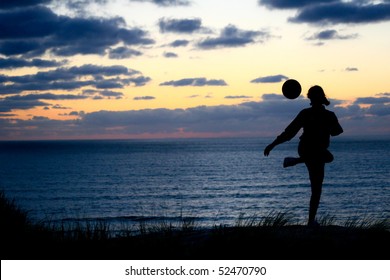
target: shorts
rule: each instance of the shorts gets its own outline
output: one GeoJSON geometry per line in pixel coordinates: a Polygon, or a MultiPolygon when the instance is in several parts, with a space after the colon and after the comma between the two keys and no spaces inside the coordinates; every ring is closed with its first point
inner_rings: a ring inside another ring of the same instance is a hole
{"type": "Polygon", "coordinates": [[[332,153],[327,149],[310,146],[305,146],[301,144],[299,144],[298,149],[298,153],[299,155],[305,162],[310,161],[318,161],[326,163],[331,163],[334,159],[334,157],[332,153]]]}

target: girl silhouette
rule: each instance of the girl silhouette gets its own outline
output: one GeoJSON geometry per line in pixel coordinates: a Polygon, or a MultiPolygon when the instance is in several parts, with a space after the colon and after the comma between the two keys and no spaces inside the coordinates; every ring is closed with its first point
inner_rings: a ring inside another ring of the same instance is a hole
{"type": "Polygon", "coordinates": [[[311,186],[311,193],[308,224],[310,226],[319,226],[315,219],[320,200],[324,175],[325,163],[329,163],[333,161],[333,156],[328,150],[330,140],[330,136],[336,136],[344,132],[335,114],[324,107],[330,104],[323,90],[320,86],[316,85],[309,89],[307,96],[310,100],[310,108],[303,109],[279,136],[270,144],[264,149],[264,155],[268,156],[273,148],[278,145],[290,140],[303,128],[303,132],[300,138],[298,149],[299,158],[288,157],[284,159],[283,167],[293,166],[299,163],[305,163],[308,170],[311,186]]]}

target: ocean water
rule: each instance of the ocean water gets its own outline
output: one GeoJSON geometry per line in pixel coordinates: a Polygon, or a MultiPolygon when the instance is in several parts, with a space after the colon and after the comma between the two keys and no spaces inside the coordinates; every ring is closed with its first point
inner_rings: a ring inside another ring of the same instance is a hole
{"type": "MultiPolygon", "coordinates": [[[[38,141],[0,142],[0,187],[8,197],[14,199],[36,221],[66,222],[101,219],[112,224],[136,224],[142,221],[178,221],[184,218],[193,219],[198,226],[222,225],[234,225],[241,215],[263,217],[273,212],[287,212],[299,223],[306,223],[311,188],[305,164],[287,168],[282,167],[283,157],[296,155],[297,142],[293,141],[277,146],[268,158],[263,156],[263,149],[273,139],[236,138],[232,139],[202,139],[133,141],[129,140],[73,141],[38,141]]],[[[390,219],[390,140],[367,140],[334,138],[330,148],[335,157],[335,161],[326,166],[326,173],[318,216],[330,215],[340,222],[357,218],[390,219]]]]}

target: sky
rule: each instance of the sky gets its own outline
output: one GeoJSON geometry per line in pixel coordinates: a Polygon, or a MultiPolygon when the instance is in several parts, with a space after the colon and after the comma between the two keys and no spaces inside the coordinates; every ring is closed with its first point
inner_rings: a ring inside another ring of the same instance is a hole
{"type": "Polygon", "coordinates": [[[344,129],[344,135],[381,137],[390,135],[390,0],[375,1],[365,0],[344,1],[340,0],[87,0],[1,0],[0,5],[0,140],[77,139],[132,139],[218,137],[267,137],[279,135],[301,109],[310,106],[305,94],[312,85],[321,85],[331,103],[328,109],[334,111],[344,129]],[[288,79],[297,79],[302,87],[301,97],[293,100],[287,99],[281,93],[282,83],[288,79]]]}

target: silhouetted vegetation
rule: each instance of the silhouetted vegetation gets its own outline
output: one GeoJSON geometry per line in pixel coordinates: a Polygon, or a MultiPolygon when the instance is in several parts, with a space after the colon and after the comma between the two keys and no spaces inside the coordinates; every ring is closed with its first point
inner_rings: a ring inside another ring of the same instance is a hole
{"type": "Polygon", "coordinates": [[[251,216],[247,217],[243,214],[238,217],[235,225],[231,226],[215,225],[210,228],[203,227],[192,218],[182,218],[178,223],[165,220],[154,223],[140,222],[137,227],[128,227],[124,225],[122,229],[113,231],[110,225],[103,221],[66,223],[56,224],[48,222],[37,224],[31,222],[26,211],[19,208],[14,200],[7,199],[2,191],[0,193],[1,205],[2,259],[388,259],[390,247],[390,226],[389,219],[378,220],[366,218],[349,220],[343,225],[337,225],[335,216],[325,215],[318,220],[321,226],[314,228],[297,224],[290,213],[272,212],[264,216],[251,216]]]}

